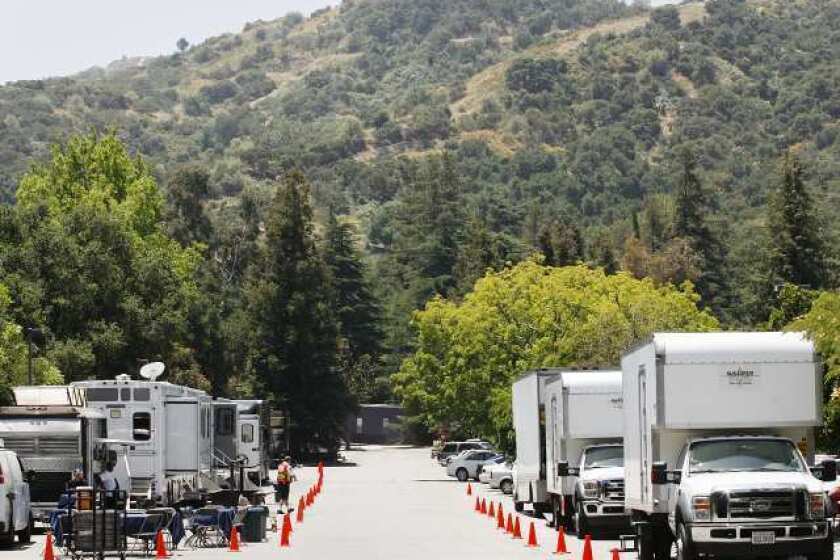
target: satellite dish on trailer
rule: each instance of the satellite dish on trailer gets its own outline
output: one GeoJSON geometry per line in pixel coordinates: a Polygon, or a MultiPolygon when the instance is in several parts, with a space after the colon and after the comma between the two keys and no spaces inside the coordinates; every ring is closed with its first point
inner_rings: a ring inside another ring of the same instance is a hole
{"type": "Polygon", "coordinates": [[[161,362],[152,362],[143,366],[140,370],[140,376],[151,381],[155,381],[158,377],[162,375],[165,369],[165,364],[161,362]]]}

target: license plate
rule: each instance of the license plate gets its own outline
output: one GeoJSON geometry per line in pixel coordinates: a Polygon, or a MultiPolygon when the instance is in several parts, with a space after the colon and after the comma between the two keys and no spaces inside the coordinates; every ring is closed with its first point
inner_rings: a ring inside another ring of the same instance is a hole
{"type": "Polygon", "coordinates": [[[755,545],[771,545],[775,544],[776,537],[775,532],[769,531],[754,531],[751,536],[752,544],[755,545]]]}

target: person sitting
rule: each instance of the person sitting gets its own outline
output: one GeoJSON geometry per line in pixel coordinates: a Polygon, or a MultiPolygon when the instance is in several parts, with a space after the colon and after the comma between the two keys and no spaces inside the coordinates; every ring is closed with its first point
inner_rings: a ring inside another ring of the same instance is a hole
{"type": "Polygon", "coordinates": [[[83,486],[87,486],[87,482],[85,479],[83,472],[79,469],[74,469],[72,473],[70,481],[67,484],[67,490],[73,490],[78,487],[83,486]]]}

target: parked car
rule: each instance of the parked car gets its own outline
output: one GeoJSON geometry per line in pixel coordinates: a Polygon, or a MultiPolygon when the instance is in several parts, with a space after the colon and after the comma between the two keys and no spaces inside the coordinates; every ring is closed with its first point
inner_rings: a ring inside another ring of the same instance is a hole
{"type": "Polygon", "coordinates": [[[29,543],[34,523],[31,511],[29,485],[24,478],[24,469],[16,453],[3,447],[0,441],[0,543],[7,545],[13,543],[16,535],[20,543],[29,543]]]}
{"type": "Polygon", "coordinates": [[[457,442],[446,442],[437,454],[437,459],[442,466],[447,465],[447,459],[455,456],[467,450],[492,450],[492,444],[478,440],[473,441],[457,442]]]}
{"type": "Polygon", "coordinates": [[[460,455],[451,461],[447,466],[447,472],[448,476],[456,477],[459,481],[464,482],[471,478],[478,480],[478,467],[490,461],[496,459],[498,456],[497,452],[485,450],[471,450],[460,455]]]}
{"type": "Polygon", "coordinates": [[[499,489],[505,494],[511,494],[513,489],[513,462],[510,460],[504,460],[500,463],[485,465],[482,468],[479,477],[480,482],[485,483],[492,489],[499,489]]]}
{"type": "Polygon", "coordinates": [[[494,457],[482,464],[477,467],[477,479],[482,482],[481,476],[486,469],[496,466],[496,465],[504,463],[506,459],[505,458],[504,454],[499,453],[494,457]]]}

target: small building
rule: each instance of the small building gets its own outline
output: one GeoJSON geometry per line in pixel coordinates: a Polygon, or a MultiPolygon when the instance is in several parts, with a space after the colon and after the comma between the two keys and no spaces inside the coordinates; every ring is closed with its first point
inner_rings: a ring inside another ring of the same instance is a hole
{"type": "Polygon", "coordinates": [[[345,423],[345,434],[349,443],[398,443],[402,441],[403,437],[401,420],[403,415],[403,410],[401,406],[388,404],[363,404],[358,407],[357,413],[349,415],[345,423]]]}

